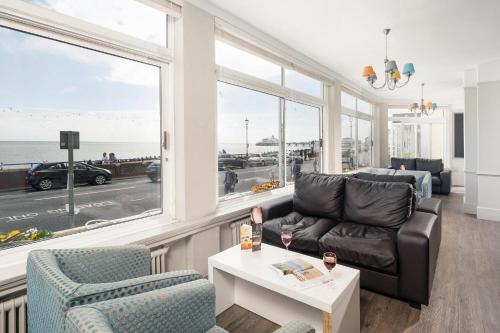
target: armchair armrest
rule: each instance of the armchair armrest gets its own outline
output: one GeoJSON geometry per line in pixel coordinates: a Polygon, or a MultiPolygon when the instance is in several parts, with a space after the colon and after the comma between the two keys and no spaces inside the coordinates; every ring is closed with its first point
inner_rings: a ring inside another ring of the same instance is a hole
{"type": "Polygon", "coordinates": [[[77,307],[72,309],[67,313],[66,326],[66,333],[92,333],[96,332],[103,333],[114,333],[114,332],[107,319],[105,315],[98,310],[90,307],[77,307]]]}
{"type": "MultiPolygon", "coordinates": [[[[204,279],[200,279],[170,287],[140,294],[77,307],[68,312],[67,321],[69,326],[82,326],[82,320],[77,318],[81,316],[92,317],[97,319],[102,326],[106,320],[108,326],[113,328],[113,332],[206,332],[215,326],[215,293],[213,285],[204,279]],[[102,317],[96,317],[96,312],[87,309],[95,310],[101,313],[102,317]]],[[[80,330],[75,332],[88,332],[80,330]]]]}
{"type": "Polygon", "coordinates": [[[411,302],[428,305],[435,271],[440,244],[440,237],[438,227],[437,216],[433,214],[421,212],[415,212],[409,220],[399,229],[397,237],[397,245],[399,257],[399,266],[400,274],[399,291],[400,297],[411,302]]]}
{"type": "Polygon", "coordinates": [[[69,307],[101,301],[143,293],[158,289],[169,287],[203,278],[199,273],[193,270],[182,270],[151,275],[116,282],[93,284],[85,284],[80,286],[72,295],[69,302],[69,307]]]}
{"type": "Polygon", "coordinates": [[[444,169],[444,170],[440,172],[440,178],[441,182],[440,189],[441,194],[449,194],[451,190],[451,170],[449,169],[444,169]]]}
{"type": "Polygon", "coordinates": [[[263,213],[263,222],[276,218],[285,216],[293,211],[293,196],[289,195],[282,198],[278,198],[273,200],[268,201],[261,206],[263,213]]]}

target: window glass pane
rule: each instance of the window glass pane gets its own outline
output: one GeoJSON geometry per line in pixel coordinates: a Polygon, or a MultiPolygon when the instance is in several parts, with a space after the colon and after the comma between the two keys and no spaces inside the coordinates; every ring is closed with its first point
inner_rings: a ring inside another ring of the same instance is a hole
{"type": "Polygon", "coordinates": [[[243,193],[250,194],[264,191],[284,185],[279,180],[279,151],[280,147],[279,130],[280,101],[278,97],[224,83],[219,81],[218,87],[218,197],[233,198],[243,193]]]}
{"type": "Polygon", "coordinates": [[[238,48],[217,40],[215,44],[216,52],[216,63],[219,65],[262,79],[281,85],[281,67],[275,64],[238,48]]]}
{"type": "Polygon", "coordinates": [[[0,28],[0,151],[0,189],[10,194],[0,197],[0,234],[16,229],[23,232],[32,227],[53,232],[108,221],[127,220],[161,211],[160,185],[156,182],[160,179],[160,168],[148,168],[154,161],[159,167],[160,153],[160,68],[4,28],[0,28]],[[68,163],[68,151],[59,148],[59,132],[64,130],[80,131],[80,148],[74,151],[74,160],[80,163],[75,168],[75,215],[71,222],[69,215],[68,193],[66,186],[68,163]],[[29,186],[21,190],[25,184],[26,176],[29,186]]]}
{"type": "Polygon", "coordinates": [[[342,91],[341,94],[341,103],[342,107],[348,108],[354,110],[356,110],[356,97],[353,96],[342,91]]]}
{"type": "Polygon", "coordinates": [[[342,147],[342,168],[343,172],[348,172],[354,170],[356,165],[355,156],[356,151],[355,150],[355,118],[345,115],[341,115],[342,147]]]}
{"type": "Polygon", "coordinates": [[[311,95],[318,97],[322,97],[322,84],[321,82],[310,77],[295,71],[291,70],[285,69],[285,87],[305,93],[311,95]]]}
{"type": "Polygon", "coordinates": [[[369,103],[360,99],[358,99],[357,102],[357,111],[367,114],[372,115],[373,111],[372,110],[372,105],[369,103]]]}
{"type": "Polygon", "coordinates": [[[123,33],[163,46],[167,47],[167,17],[166,13],[136,1],[132,0],[23,0],[29,3],[47,8],[54,11],[87,21],[91,23],[123,33]]]}
{"type": "Polygon", "coordinates": [[[287,182],[293,181],[294,175],[298,172],[321,172],[321,166],[320,129],[320,109],[314,107],[286,100],[285,105],[285,134],[286,156],[286,178],[287,182]]]}
{"type": "Polygon", "coordinates": [[[372,138],[371,134],[372,130],[371,125],[371,121],[361,119],[357,119],[358,124],[357,133],[358,142],[357,147],[358,152],[357,157],[358,168],[368,167],[371,166],[372,142],[372,138]]]}
{"type": "Polygon", "coordinates": [[[414,158],[418,156],[417,149],[417,130],[417,124],[408,124],[397,122],[389,122],[389,137],[390,151],[391,157],[410,158],[414,158]]]}

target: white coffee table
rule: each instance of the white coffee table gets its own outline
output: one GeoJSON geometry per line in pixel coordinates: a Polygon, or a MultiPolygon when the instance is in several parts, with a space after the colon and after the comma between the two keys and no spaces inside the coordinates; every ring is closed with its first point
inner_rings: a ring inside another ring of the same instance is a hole
{"type": "Polygon", "coordinates": [[[272,264],[299,257],[309,262],[322,271],[328,273],[323,264],[322,260],[293,252],[287,255],[286,250],[262,243],[262,250],[254,253],[241,251],[239,245],[235,246],[208,258],[209,280],[214,284],[216,291],[216,315],[220,314],[234,304],[238,305],[282,326],[292,320],[302,320],[315,327],[317,332],[343,332],[354,333],[360,331],[360,305],[359,280],[360,274],[358,270],[337,264],[333,271],[333,282],[326,284],[322,283],[312,287],[304,289],[294,287],[269,266],[272,264]]]}

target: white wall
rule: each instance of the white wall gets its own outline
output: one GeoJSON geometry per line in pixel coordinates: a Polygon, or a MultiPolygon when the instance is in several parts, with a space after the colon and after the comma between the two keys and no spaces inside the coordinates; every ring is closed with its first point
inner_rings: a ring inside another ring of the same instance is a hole
{"type": "Polygon", "coordinates": [[[498,194],[500,187],[500,154],[498,154],[498,142],[500,138],[498,123],[500,125],[500,60],[491,63],[479,64],[477,70],[477,88],[474,84],[476,77],[475,70],[466,71],[465,76],[465,171],[465,186],[464,211],[472,213],[476,210],[478,219],[500,221],[500,200],[498,194]]]}
{"type": "Polygon", "coordinates": [[[377,158],[375,161],[375,166],[383,168],[386,168],[390,163],[389,143],[388,138],[389,133],[388,130],[388,104],[384,103],[379,103],[381,104],[377,104],[378,113],[377,114],[377,122],[378,126],[377,130],[378,134],[378,150],[377,158]]]}
{"type": "Polygon", "coordinates": [[[194,219],[212,214],[216,207],[216,197],[217,167],[216,128],[217,116],[216,99],[217,95],[215,70],[214,17],[185,1],[182,9],[183,13],[182,18],[176,23],[176,32],[175,77],[175,140],[176,158],[175,162],[176,202],[176,217],[180,219],[194,219]]]}

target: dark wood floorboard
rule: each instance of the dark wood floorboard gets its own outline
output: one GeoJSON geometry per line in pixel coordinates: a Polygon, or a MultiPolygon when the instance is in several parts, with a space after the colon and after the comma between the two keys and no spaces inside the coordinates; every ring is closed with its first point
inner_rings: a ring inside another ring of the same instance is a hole
{"type": "MultiPolygon", "coordinates": [[[[463,214],[463,194],[453,192],[448,196],[441,196],[443,204],[442,240],[430,303],[430,305],[419,310],[412,308],[406,303],[361,289],[361,322],[362,332],[474,332],[500,332],[500,223],[475,219],[473,215],[463,214]]],[[[217,317],[217,324],[233,333],[257,332],[261,333],[272,332],[279,326],[257,315],[238,306],[234,306],[217,317]]]]}

